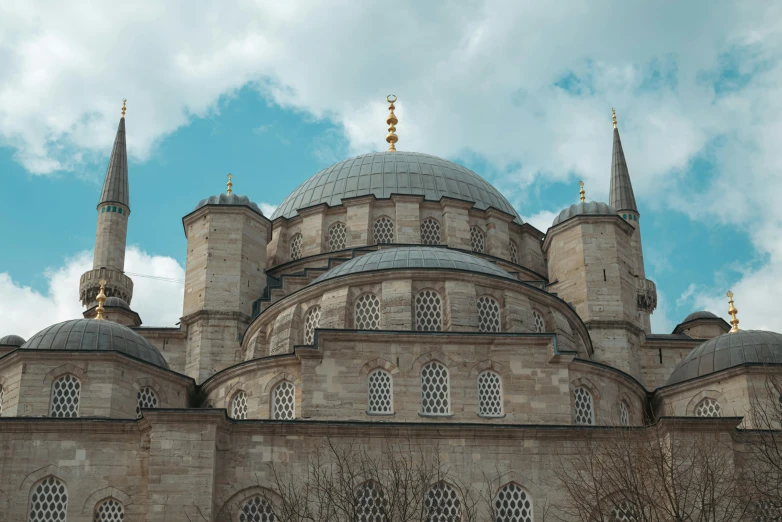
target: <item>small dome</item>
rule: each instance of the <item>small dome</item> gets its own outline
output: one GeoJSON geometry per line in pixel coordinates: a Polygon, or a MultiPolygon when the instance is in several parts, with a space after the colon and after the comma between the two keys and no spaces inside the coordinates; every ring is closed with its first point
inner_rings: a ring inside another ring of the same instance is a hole
{"type": "Polygon", "coordinates": [[[616,211],[606,203],[590,201],[591,202],[581,202],[574,204],[560,212],[558,216],[554,220],[552,226],[555,226],[569,219],[579,215],[617,215],[616,211]]]}
{"type": "Polygon", "coordinates": [[[119,307],[130,310],[130,307],[128,303],[120,297],[113,296],[107,298],[104,304],[104,307],[119,307]]]}
{"type": "Polygon", "coordinates": [[[667,382],[668,385],[674,384],[706,375],[746,363],[782,363],[782,334],[765,331],[744,330],[737,332],[724,334],[706,341],[691,351],[686,357],[676,368],[667,382]]]}
{"type": "Polygon", "coordinates": [[[23,338],[17,335],[6,335],[0,339],[0,346],[14,346],[18,347],[22,346],[25,342],[23,338]]]}
{"type": "Polygon", "coordinates": [[[259,207],[246,196],[240,195],[233,193],[229,195],[222,193],[224,194],[214,195],[200,201],[199,202],[194,209],[194,211],[208,205],[239,206],[245,206],[253,210],[263,216],[263,214],[259,207]]]}
{"type": "Polygon", "coordinates": [[[380,250],[354,258],[329,270],[317,278],[312,284],[351,274],[386,270],[407,269],[417,269],[458,270],[478,273],[515,280],[512,275],[489,261],[467,253],[451,250],[441,247],[400,247],[380,250]]]}
{"type": "Polygon", "coordinates": [[[715,314],[711,312],[707,311],[697,311],[690,314],[681,322],[684,323],[698,319],[715,319],[719,320],[722,319],[715,314]]]}
{"type": "Polygon", "coordinates": [[[146,339],[129,328],[111,321],[90,319],[74,319],[50,326],[39,332],[23,345],[21,349],[40,350],[54,350],[117,351],[163,368],[168,368],[166,361],[157,349],[146,339]]]}

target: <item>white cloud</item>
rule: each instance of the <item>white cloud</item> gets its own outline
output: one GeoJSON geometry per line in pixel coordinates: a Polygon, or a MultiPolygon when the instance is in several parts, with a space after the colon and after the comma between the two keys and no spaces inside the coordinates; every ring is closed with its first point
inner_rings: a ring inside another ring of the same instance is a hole
{"type": "Polygon", "coordinates": [[[530,224],[539,230],[545,233],[552,224],[554,219],[560,213],[544,210],[530,216],[523,216],[522,218],[525,222],[530,224]]]}
{"type": "Polygon", "coordinates": [[[263,202],[262,201],[259,205],[259,206],[264,216],[268,217],[269,219],[276,209],[277,209],[278,205],[271,204],[263,202]]]}

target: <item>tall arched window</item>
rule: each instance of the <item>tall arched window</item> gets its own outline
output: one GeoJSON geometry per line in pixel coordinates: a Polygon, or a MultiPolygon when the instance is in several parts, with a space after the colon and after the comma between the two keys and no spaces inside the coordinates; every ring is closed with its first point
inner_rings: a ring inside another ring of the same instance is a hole
{"type": "Polygon", "coordinates": [[[290,247],[290,256],[291,260],[297,260],[302,257],[303,245],[303,239],[301,234],[297,233],[291,238],[290,247]]]}
{"type": "Polygon", "coordinates": [[[50,407],[50,417],[78,417],[79,411],[79,403],[81,384],[79,380],[73,375],[67,374],[56,379],[52,386],[52,391],[50,407]]]}
{"type": "Polygon", "coordinates": [[[112,498],[109,498],[99,503],[96,507],[94,514],[94,522],[122,522],[125,520],[124,507],[120,502],[112,498]]]}
{"type": "Polygon", "coordinates": [[[2,416],[3,409],[4,393],[4,388],[1,384],[0,387],[0,416],[2,416]]]}
{"type": "Polygon", "coordinates": [[[245,502],[242,506],[238,518],[239,522],[274,522],[277,520],[274,513],[273,507],[271,503],[259,496],[254,496],[245,502]]]}
{"type": "Polygon", "coordinates": [[[329,228],[328,235],[328,248],[329,252],[335,252],[346,248],[346,227],[344,223],[340,222],[336,222],[329,228]]]}
{"type": "Polygon", "coordinates": [[[433,290],[426,289],[421,291],[416,295],[415,302],[415,327],[417,331],[441,331],[443,322],[442,303],[439,293],[433,290]]]}
{"type": "Polygon", "coordinates": [[[304,323],[304,335],[303,340],[305,345],[314,345],[314,334],[319,325],[319,321],[321,316],[321,306],[312,306],[306,313],[304,323]]]}
{"type": "Polygon", "coordinates": [[[594,402],[592,394],[589,390],[582,386],[575,389],[574,393],[575,423],[581,425],[594,425],[594,402]]]}
{"type": "Polygon", "coordinates": [[[247,417],[247,393],[243,390],[235,393],[231,401],[231,418],[238,420],[245,420],[247,417]]]}
{"type": "Polygon", "coordinates": [[[393,414],[393,379],[390,373],[382,369],[377,368],[368,374],[368,413],[377,414],[393,414]]]}
{"type": "Polygon", "coordinates": [[[156,394],[151,387],[142,387],[137,393],[137,401],[136,414],[139,419],[142,415],[141,408],[158,408],[158,399],[156,394]]]}
{"type": "Polygon", "coordinates": [[[439,245],[441,242],[441,228],[439,222],[432,218],[426,218],[421,223],[421,244],[428,245],[439,245]]]}
{"type": "Polygon", "coordinates": [[[492,371],[485,371],[479,374],[477,381],[478,385],[478,415],[485,417],[498,417],[503,415],[503,400],[501,379],[499,375],[492,371]]]}
{"type": "Polygon", "coordinates": [[[630,421],[629,408],[626,402],[623,399],[619,404],[620,424],[623,426],[630,426],[630,421]]]}
{"type": "Polygon", "coordinates": [[[477,226],[472,226],[470,230],[471,248],[472,252],[482,253],[484,252],[485,244],[484,234],[482,230],[477,226]]]}
{"type": "Polygon", "coordinates": [[[367,481],[358,488],[355,495],[356,503],[356,518],[357,522],[388,522],[389,518],[387,513],[388,509],[388,500],[380,485],[372,481],[367,481]]]}
{"type": "Polygon", "coordinates": [[[534,323],[534,329],[536,333],[541,333],[545,331],[545,323],[542,314],[536,310],[532,311],[534,323]]]}
{"type": "Polygon", "coordinates": [[[479,331],[484,332],[501,332],[500,309],[498,302],[494,298],[487,296],[482,296],[477,299],[478,319],[478,323],[479,331]]]}
{"type": "Polygon", "coordinates": [[[437,362],[431,362],[422,367],[421,372],[422,413],[433,415],[445,415],[450,414],[450,387],[448,370],[445,366],[437,362]]]}
{"type": "Polygon", "coordinates": [[[514,240],[510,240],[509,245],[510,259],[511,263],[518,264],[518,247],[514,240]]]}
{"type": "Polygon", "coordinates": [[[428,522],[461,522],[462,518],[462,511],[461,502],[456,492],[452,487],[445,483],[439,482],[431,487],[427,492],[425,500],[425,505],[428,522]]]}
{"type": "Polygon", "coordinates": [[[636,508],[630,503],[626,501],[620,501],[611,509],[609,521],[614,522],[636,522],[640,520],[636,508]]]}
{"type": "Polygon", "coordinates": [[[294,384],[288,381],[282,381],[274,388],[271,395],[272,413],[272,418],[279,420],[290,420],[295,418],[295,388],[294,384]]]}
{"type": "Polygon", "coordinates": [[[524,489],[514,483],[509,483],[500,489],[495,499],[495,512],[496,522],[533,522],[533,507],[531,498],[524,489]]]}
{"type": "Polygon", "coordinates": [[[705,398],[697,404],[695,411],[695,415],[698,417],[721,417],[722,415],[721,406],[717,400],[710,398],[705,398]]]}
{"type": "Polygon", "coordinates": [[[40,522],[65,521],[67,512],[68,496],[65,484],[61,481],[53,476],[49,476],[35,485],[31,491],[29,509],[28,522],[40,522]]]}
{"type": "Polygon", "coordinates": [[[362,294],[356,301],[355,308],[355,328],[359,330],[373,330],[380,329],[380,300],[373,294],[362,294]]]}
{"type": "Polygon", "coordinates": [[[393,243],[394,239],[394,223],[389,217],[380,217],[374,222],[373,229],[373,237],[376,244],[384,244],[393,243]]]}

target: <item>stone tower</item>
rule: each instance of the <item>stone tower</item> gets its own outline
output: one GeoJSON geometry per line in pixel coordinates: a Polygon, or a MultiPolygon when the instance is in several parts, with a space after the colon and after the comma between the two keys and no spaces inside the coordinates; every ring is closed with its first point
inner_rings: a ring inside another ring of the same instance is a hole
{"type": "Polygon", "coordinates": [[[128,218],[130,213],[125,121],[125,102],[123,101],[122,114],[116,135],[99,202],[97,206],[98,217],[94,253],[93,269],[82,275],[80,281],[80,299],[83,306],[90,307],[96,304],[95,299],[99,291],[101,278],[107,280],[105,294],[110,297],[118,297],[129,304],[132,300],[133,288],[133,281],[124,274],[124,267],[128,218]]]}

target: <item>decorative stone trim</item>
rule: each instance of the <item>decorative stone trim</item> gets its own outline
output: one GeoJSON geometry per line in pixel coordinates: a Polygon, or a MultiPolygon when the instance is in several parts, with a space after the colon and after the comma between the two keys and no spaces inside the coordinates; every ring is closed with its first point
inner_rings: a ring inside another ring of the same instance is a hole
{"type": "Polygon", "coordinates": [[[20,484],[19,491],[26,493],[30,491],[31,487],[48,476],[52,476],[62,481],[67,483],[66,479],[71,477],[71,473],[66,470],[55,465],[49,464],[49,465],[34,471],[27,475],[20,484]]]}
{"type": "Polygon", "coordinates": [[[723,394],[720,390],[708,389],[706,390],[702,390],[695,395],[688,403],[685,411],[687,416],[694,416],[696,407],[702,400],[707,398],[712,399],[718,402],[724,413],[725,405],[723,402],[723,394]]]}
{"type": "Polygon", "coordinates": [[[297,391],[301,389],[301,380],[296,376],[287,372],[283,372],[276,375],[268,381],[264,388],[264,393],[270,393],[274,388],[278,384],[283,381],[288,381],[292,383],[295,387],[297,391]]]}
{"type": "Polygon", "coordinates": [[[159,407],[164,407],[169,402],[164,388],[159,385],[155,380],[149,377],[144,377],[133,382],[132,386],[138,393],[143,388],[148,387],[154,390],[157,396],[159,403],[159,407]]]}
{"type": "Polygon", "coordinates": [[[81,383],[82,388],[88,384],[89,384],[89,378],[86,371],[69,363],[66,363],[51,370],[44,376],[43,383],[44,386],[51,386],[54,380],[66,374],[71,374],[78,378],[81,383]]]}
{"type": "Polygon", "coordinates": [[[511,374],[507,367],[495,361],[486,359],[477,363],[470,369],[468,376],[470,379],[475,378],[484,371],[488,370],[492,370],[498,374],[504,379],[509,378],[511,374]]]}
{"type": "Polygon", "coordinates": [[[271,489],[261,486],[255,485],[240,490],[233,494],[223,505],[217,513],[215,518],[216,522],[233,522],[232,515],[238,512],[243,504],[254,497],[259,496],[270,501],[273,507],[277,508],[280,502],[280,498],[278,494],[271,489]]]}
{"type": "Polygon", "coordinates": [[[133,500],[128,494],[121,490],[111,486],[107,486],[97,490],[88,496],[83,505],[81,512],[84,514],[92,515],[97,505],[101,502],[110,498],[114,499],[121,503],[124,507],[133,504],[133,500]]]}
{"type": "Polygon", "coordinates": [[[419,376],[422,367],[430,362],[435,361],[439,362],[444,365],[450,370],[456,367],[456,362],[451,358],[439,351],[431,351],[420,356],[414,361],[411,367],[411,376],[419,376]]]}
{"type": "Polygon", "coordinates": [[[391,362],[381,358],[377,358],[367,362],[360,368],[359,374],[361,377],[365,377],[372,371],[379,368],[383,369],[387,371],[392,375],[396,375],[400,373],[399,368],[395,364],[391,362]]]}

